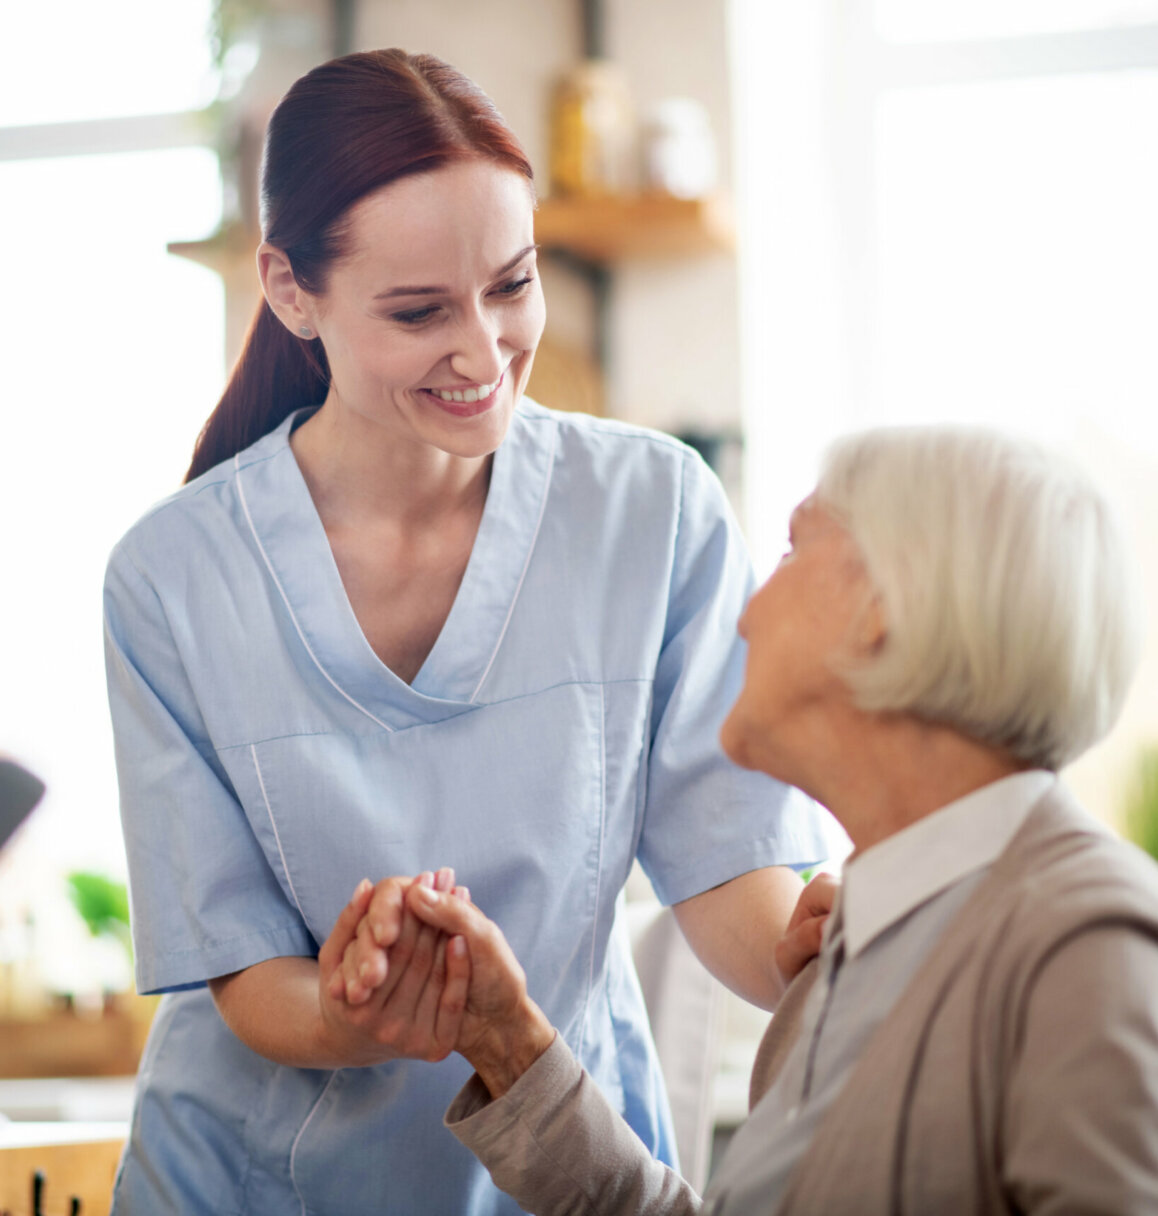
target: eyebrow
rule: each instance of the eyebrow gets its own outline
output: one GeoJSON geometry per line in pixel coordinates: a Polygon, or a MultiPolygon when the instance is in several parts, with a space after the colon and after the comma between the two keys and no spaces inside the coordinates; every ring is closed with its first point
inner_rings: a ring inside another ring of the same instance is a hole
{"type": "MultiPolygon", "coordinates": [[[[444,286],[424,286],[402,285],[385,290],[376,294],[372,299],[379,300],[405,296],[416,296],[448,294],[450,289],[444,286]]],[[[494,273],[494,278],[498,278],[511,270],[527,257],[531,253],[537,251],[539,247],[536,243],[524,248],[494,273]]]]}

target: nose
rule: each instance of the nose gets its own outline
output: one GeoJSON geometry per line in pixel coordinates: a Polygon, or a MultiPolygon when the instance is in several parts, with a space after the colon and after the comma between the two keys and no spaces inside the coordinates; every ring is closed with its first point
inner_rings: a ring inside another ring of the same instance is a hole
{"type": "Polygon", "coordinates": [[[477,308],[461,318],[457,331],[458,340],[451,356],[451,366],[455,374],[479,384],[491,384],[498,380],[507,362],[502,347],[498,320],[482,309],[477,308]]]}

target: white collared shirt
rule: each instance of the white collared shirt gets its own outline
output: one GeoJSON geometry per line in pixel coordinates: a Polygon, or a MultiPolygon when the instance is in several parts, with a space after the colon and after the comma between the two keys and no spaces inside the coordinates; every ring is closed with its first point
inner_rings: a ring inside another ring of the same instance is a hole
{"type": "Polygon", "coordinates": [[[969,875],[988,868],[1007,847],[1035,805],[1057,779],[1053,772],[1031,770],[1006,777],[960,798],[850,858],[844,869],[842,897],[846,961],[859,956],[879,935],[920,906],[969,875]]]}
{"type": "Polygon", "coordinates": [[[800,1034],[774,1084],[736,1134],[705,1195],[705,1212],[724,1214],[771,1211],[824,1116],[848,1078],[870,1036],[894,1006],[929,951],[1057,778],[1053,773],[1033,769],[999,780],[951,803],[860,853],[846,864],[837,910],[830,918],[820,956],[820,973],[804,1009],[800,1034]]]}

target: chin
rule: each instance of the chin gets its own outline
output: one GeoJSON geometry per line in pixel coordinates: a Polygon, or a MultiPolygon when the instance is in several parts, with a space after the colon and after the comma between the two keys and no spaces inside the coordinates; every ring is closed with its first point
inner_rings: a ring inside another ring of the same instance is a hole
{"type": "Polygon", "coordinates": [[[502,443],[508,432],[513,415],[513,404],[502,403],[483,414],[464,421],[455,421],[432,437],[435,446],[453,456],[464,458],[480,458],[493,454],[502,443]]]}
{"type": "Polygon", "coordinates": [[[722,725],[719,737],[722,749],[727,758],[740,767],[751,769],[758,767],[752,761],[748,744],[741,726],[737,721],[737,716],[734,709],[722,725]]]}

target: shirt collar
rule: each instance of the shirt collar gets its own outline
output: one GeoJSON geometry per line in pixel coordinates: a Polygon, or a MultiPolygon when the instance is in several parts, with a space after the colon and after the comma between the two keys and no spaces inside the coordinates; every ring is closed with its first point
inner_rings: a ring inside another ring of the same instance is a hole
{"type": "Polygon", "coordinates": [[[1008,845],[1035,805],[1057,779],[1053,772],[1031,770],[1011,775],[980,788],[926,816],[851,859],[844,869],[841,905],[846,956],[853,958],[892,925],[966,876],[991,865],[1008,845]]]}

